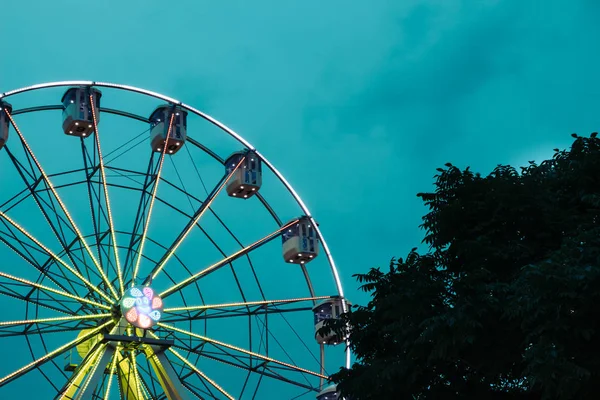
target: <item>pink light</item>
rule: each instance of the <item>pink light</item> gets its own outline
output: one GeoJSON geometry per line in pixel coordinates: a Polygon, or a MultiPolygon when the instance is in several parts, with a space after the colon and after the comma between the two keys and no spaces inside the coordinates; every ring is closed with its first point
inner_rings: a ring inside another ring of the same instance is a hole
{"type": "Polygon", "coordinates": [[[157,310],[155,309],[160,309],[163,305],[162,299],[159,297],[154,297],[152,300],[152,309],[157,310]]]}
{"type": "Polygon", "coordinates": [[[148,299],[152,299],[154,295],[153,290],[149,287],[144,287],[143,289],[143,293],[148,299]]]}
{"type": "Polygon", "coordinates": [[[126,313],[125,317],[130,323],[134,323],[137,319],[138,318],[138,314],[135,308],[132,308],[126,313]]]}

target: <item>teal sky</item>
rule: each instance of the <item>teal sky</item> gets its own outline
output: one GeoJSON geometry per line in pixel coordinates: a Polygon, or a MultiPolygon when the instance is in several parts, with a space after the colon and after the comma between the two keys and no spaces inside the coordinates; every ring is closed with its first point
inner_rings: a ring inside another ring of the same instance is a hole
{"type": "Polygon", "coordinates": [[[241,134],[273,162],[294,186],[318,220],[339,267],[349,300],[363,304],[368,300],[350,275],[388,264],[389,258],[403,256],[421,241],[420,218],[426,211],[414,195],[431,188],[435,168],[449,162],[487,174],[498,163],[521,165],[551,157],[553,147],[568,147],[573,132],[585,135],[600,129],[600,50],[600,3],[591,0],[565,1],[336,1],[321,2],[243,1],[214,2],[137,0],[84,2],[67,0],[55,2],[22,0],[3,3],[0,31],[3,42],[0,69],[0,92],[47,81],[82,79],[129,84],[166,94],[209,113],[241,134]]]}

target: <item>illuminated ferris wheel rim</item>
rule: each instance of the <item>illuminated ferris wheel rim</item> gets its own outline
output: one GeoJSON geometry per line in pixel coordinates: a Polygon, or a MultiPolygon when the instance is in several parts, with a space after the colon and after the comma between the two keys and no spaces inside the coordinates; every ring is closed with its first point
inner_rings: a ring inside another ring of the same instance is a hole
{"type": "MultiPolygon", "coordinates": [[[[162,100],[186,110],[198,116],[212,124],[228,134],[249,150],[253,151],[269,169],[273,172],[299,205],[305,215],[310,219],[323,247],[325,253],[333,275],[337,291],[341,299],[345,297],[338,270],[334,259],[325,238],[310,211],[300,196],[279,170],[261,153],[248,141],[228,126],[209,115],[191,106],[171,97],[152,91],[133,86],[106,82],[78,80],[72,80],[68,81],[61,81],[49,82],[32,85],[9,91],[0,94],[0,101],[12,96],[27,92],[57,87],[80,86],[91,87],[102,87],[133,92],[162,100]]],[[[346,368],[350,368],[351,362],[351,353],[347,348],[345,362],[346,368]]],[[[348,306],[346,301],[341,301],[342,311],[347,312],[348,306]]]]}

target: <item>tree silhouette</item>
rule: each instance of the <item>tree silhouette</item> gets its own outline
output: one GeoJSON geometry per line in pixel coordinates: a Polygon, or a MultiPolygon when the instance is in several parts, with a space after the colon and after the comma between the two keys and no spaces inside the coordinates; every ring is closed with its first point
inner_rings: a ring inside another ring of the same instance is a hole
{"type": "Polygon", "coordinates": [[[424,242],[430,246],[427,254],[421,255],[414,248],[405,259],[392,260],[388,272],[377,268],[356,276],[364,291],[372,295],[367,306],[358,306],[324,328],[338,330],[349,324],[352,350],[358,359],[351,369],[342,369],[331,377],[344,397],[354,399],[596,399],[600,393],[600,141],[594,132],[589,138],[576,136],[570,150],[555,150],[554,157],[538,165],[532,162],[519,173],[513,167],[500,165],[487,177],[448,164],[435,175],[435,191],[417,194],[430,210],[423,218],[424,242]]]}

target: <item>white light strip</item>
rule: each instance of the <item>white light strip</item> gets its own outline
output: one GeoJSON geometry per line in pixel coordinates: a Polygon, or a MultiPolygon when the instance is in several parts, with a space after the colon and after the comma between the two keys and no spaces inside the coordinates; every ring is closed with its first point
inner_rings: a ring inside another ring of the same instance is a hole
{"type": "Polygon", "coordinates": [[[53,82],[33,85],[3,93],[0,97],[0,99],[6,97],[37,89],[42,89],[54,87],[67,86],[89,86],[94,83],[91,81],[61,81],[57,82],[53,82]]]}

